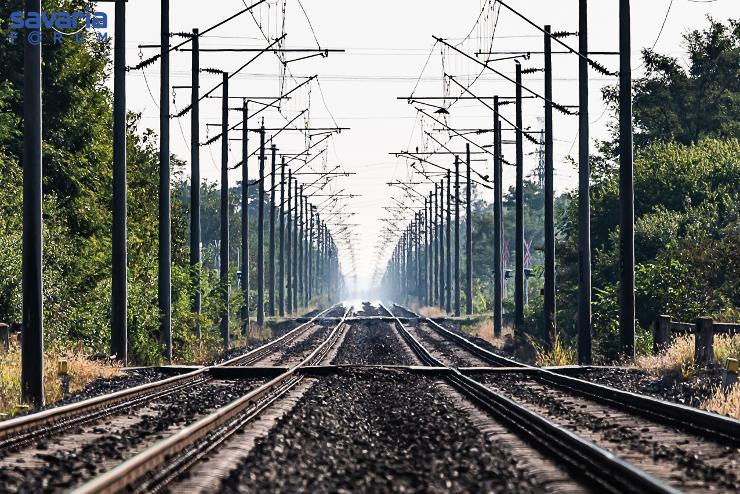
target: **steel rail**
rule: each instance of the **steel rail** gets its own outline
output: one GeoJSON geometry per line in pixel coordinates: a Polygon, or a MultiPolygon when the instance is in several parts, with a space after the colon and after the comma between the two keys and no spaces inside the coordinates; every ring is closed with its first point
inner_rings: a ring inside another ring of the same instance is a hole
{"type": "Polygon", "coordinates": [[[0,450],[21,446],[39,438],[49,436],[67,428],[92,421],[160,397],[187,386],[203,383],[209,380],[206,367],[188,373],[149,383],[82,401],[7,420],[0,423],[0,450]]]}
{"type": "MultiPolygon", "coordinates": [[[[576,434],[463,374],[459,370],[445,365],[431,354],[406,328],[397,318],[395,324],[402,338],[406,341],[417,356],[427,365],[449,369],[446,379],[457,389],[515,432],[521,437],[552,457],[557,462],[565,465],[569,471],[606,492],[617,493],[649,493],[676,494],[680,492],[610,452],[581,437],[576,434]]],[[[381,308],[395,317],[393,313],[381,304],[381,308]]]]}
{"type": "Polygon", "coordinates": [[[345,324],[344,319],[354,310],[350,306],[345,312],[342,319],[333,329],[328,337],[308,356],[295,366],[254,390],[182,429],[174,434],[121,463],[117,466],[72,491],[75,494],[103,494],[119,492],[123,490],[147,492],[160,489],[176,478],[236,432],[242,427],[303,380],[304,376],[298,372],[299,368],[316,364],[324,357],[341,333],[345,324]]]}
{"type": "Polygon", "coordinates": [[[0,450],[18,447],[40,438],[52,435],[70,427],[90,422],[161,397],[184,387],[207,382],[212,378],[208,375],[210,368],[243,365],[245,361],[252,362],[263,358],[277,346],[298,333],[340,305],[336,304],[313,317],[279,338],[245,354],[213,366],[208,366],[183,374],[112,393],[18,417],[0,422],[0,450]]]}
{"type": "Polygon", "coordinates": [[[233,365],[245,366],[250,365],[264,358],[268,355],[273,352],[276,347],[293,340],[300,335],[300,333],[314,323],[319,319],[323,319],[325,315],[341,306],[341,304],[336,304],[312,317],[307,319],[303,323],[280,337],[242,355],[233,358],[218,365],[219,366],[235,366],[233,365]]]}
{"type": "Polygon", "coordinates": [[[736,447],[740,446],[740,420],[688,406],[622,390],[522,363],[496,354],[477,345],[468,339],[445,328],[430,318],[422,317],[405,307],[398,305],[395,306],[426,323],[442,336],[453,341],[483,360],[497,366],[514,367],[531,370],[538,381],[615,408],[667,425],[679,428],[687,432],[699,435],[707,439],[736,447]]]}

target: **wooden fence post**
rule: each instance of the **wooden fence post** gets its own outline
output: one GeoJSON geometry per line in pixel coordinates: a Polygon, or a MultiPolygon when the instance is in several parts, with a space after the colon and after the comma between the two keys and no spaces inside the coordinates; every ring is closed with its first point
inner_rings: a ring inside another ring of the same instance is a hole
{"type": "Polygon", "coordinates": [[[5,353],[9,352],[9,333],[10,333],[8,325],[4,323],[0,323],[0,352],[5,353]]]}
{"type": "Polygon", "coordinates": [[[697,318],[695,334],[695,361],[697,365],[702,366],[709,365],[713,360],[713,338],[714,334],[713,327],[713,322],[712,318],[701,317],[703,318],[697,318]]]}
{"type": "Polygon", "coordinates": [[[656,355],[670,343],[670,327],[671,317],[667,315],[659,315],[656,320],[654,331],[653,348],[653,354],[656,355]]]}

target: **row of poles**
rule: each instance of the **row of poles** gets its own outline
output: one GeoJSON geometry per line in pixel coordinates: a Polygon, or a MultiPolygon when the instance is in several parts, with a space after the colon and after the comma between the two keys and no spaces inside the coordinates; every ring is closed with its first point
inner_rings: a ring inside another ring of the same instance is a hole
{"type": "MultiPolygon", "coordinates": [[[[326,221],[321,218],[319,209],[308,202],[309,196],[290,169],[286,180],[286,162],[280,164],[280,183],[276,185],[276,145],[271,146],[271,189],[265,191],[266,131],[263,124],[257,131],[260,135],[259,158],[259,203],[257,261],[257,324],[265,324],[265,262],[264,257],[265,193],[270,193],[269,218],[268,315],[292,313],[307,305],[316,294],[335,297],[341,285],[337,248],[326,221]],[[276,218],[279,245],[276,250],[276,218]],[[275,250],[280,253],[276,265],[275,250]],[[277,186],[280,190],[279,200],[276,193],[277,186]]],[[[42,154],[41,45],[24,42],[24,142],[23,169],[22,356],[21,390],[23,400],[38,406],[44,403],[43,379],[42,188],[42,154]]],[[[126,0],[97,0],[115,2],[113,139],[112,294],[111,354],[126,364],[128,347],[127,286],[126,73],[126,0]]],[[[160,333],[167,361],[172,362],[171,289],[171,272],[170,107],[170,58],[169,0],[161,0],[160,154],[159,199],[158,305],[160,316],[160,333]]],[[[199,137],[199,67],[198,29],[191,35],[193,59],[191,121],[191,201],[190,248],[196,293],[193,300],[193,311],[200,314],[201,308],[200,278],[201,258],[199,137]]],[[[220,325],[225,347],[229,346],[229,211],[228,162],[229,110],[228,73],[223,73],[222,94],[223,109],[222,132],[220,267],[222,302],[220,325]]],[[[242,135],[243,143],[241,217],[242,224],[241,267],[245,305],[240,309],[245,331],[249,323],[249,249],[248,180],[248,110],[246,100],[243,107],[242,135]]],[[[25,0],[25,13],[41,13],[41,0],[25,0]]],[[[260,0],[243,11],[251,10],[266,0],[260,0]]]]}
{"type": "MultiPolygon", "coordinates": [[[[448,74],[444,75],[494,112],[494,153],[474,144],[493,156],[494,208],[494,291],[493,315],[495,335],[500,335],[503,325],[503,295],[504,269],[502,258],[503,209],[502,186],[502,164],[510,164],[503,158],[502,119],[511,124],[515,133],[516,174],[515,205],[515,261],[514,326],[517,331],[524,331],[525,280],[523,208],[524,138],[532,139],[523,129],[522,106],[522,89],[544,101],[544,180],[545,192],[544,297],[545,343],[549,346],[557,327],[556,312],[553,123],[553,107],[568,112],[565,108],[552,102],[552,40],[556,41],[573,53],[579,56],[579,115],[578,288],[578,361],[582,364],[592,363],[591,257],[588,71],[590,64],[602,72],[606,71],[589,59],[588,42],[587,0],[579,0],[579,47],[577,52],[558,40],[564,33],[552,33],[550,25],[540,28],[504,3],[495,0],[544,33],[544,69],[528,69],[527,72],[544,71],[544,98],[522,84],[523,69],[517,60],[514,81],[441,39],[436,40],[514,83],[516,112],[515,124],[501,115],[500,108],[509,98],[494,96],[493,108],[448,74]]],[[[438,183],[426,204],[423,217],[417,213],[409,227],[402,231],[391,258],[386,278],[396,296],[411,293],[407,284],[410,277],[427,290],[419,292],[425,300],[451,313],[451,289],[455,290],[455,315],[459,315],[460,284],[459,279],[459,159],[455,156],[455,221],[451,223],[451,190],[448,170],[446,224],[444,220],[443,195],[444,181],[438,183]],[[450,225],[455,225],[455,281],[452,281],[450,237],[450,225]]],[[[619,168],[620,250],[619,327],[621,354],[633,358],[635,349],[635,286],[633,148],[630,7],[630,0],[619,0],[619,168]]],[[[471,246],[467,245],[468,278],[466,282],[466,298],[470,306],[471,246]]],[[[467,204],[468,239],[471,233],[470,198],[468,193],[467,204]]],[[[418,110],[441,125],[446,125],[422,110],[418,110]]],[[[470,162],[470,139],[467,143],[468,170],[470,162]]],[[[465,137],[454,129],[447,127],[461,137],[465,137]]],[[[468,171],[468,190],[470,190],[470,175],[468,171]]]]}
{"type": "MultiPolygon", "coordinates": [[[[450,169],[446,171],[446,177],[434,183],[434,191],[423,197],[423,207],[421,211],[416,211],[410,224],[403,230],[391,256],[388,269],[382,281],[384,291],[396,299],[408,302],[413,296],[425,305],[444,307],[447,313],[453,313],[453,303],[455,316],[461,316],[461,295],[463,288],[461,281],[461,237],[460,206],[462,202],[460,187],[460,159],[456,156],[454,175],[454,223],[452,218],[453,189],[450,169]],[[454,238],[454,261],[451,246],[454,238]],[[454,237],[452,232],[454,224],[454,237]]],[[[472,294],[472,184],[470,148],[467,144],[466,151],[466,229],[465,245],[466,249],[465,310],[468,315],[473,313],[472,294]]]]}

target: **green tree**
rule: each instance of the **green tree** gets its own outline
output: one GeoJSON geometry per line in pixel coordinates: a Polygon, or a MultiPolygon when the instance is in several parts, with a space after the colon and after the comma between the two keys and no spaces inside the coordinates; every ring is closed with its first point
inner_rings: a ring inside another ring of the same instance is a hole
{"type": "MultiPolygon", "coordinates": [[[[690,144],[708,136],[723,138],[740,138],[740,21],[730,19],[727,25],[709,18],[709,27],[704,30],[694,30],[683,36],[688,55],[688,67],[684,68],[678,58],[666,56],[650,50],[643,50],[643,60],[646,70],[645,77],[635,80],[633,87],[634,101],[635,145],[641,147],[654,142],[674,140],[679,143],[690,144]]],[[[606,99],[616,111],[618,87],[610,87],[605,90],[606,99]]]]}

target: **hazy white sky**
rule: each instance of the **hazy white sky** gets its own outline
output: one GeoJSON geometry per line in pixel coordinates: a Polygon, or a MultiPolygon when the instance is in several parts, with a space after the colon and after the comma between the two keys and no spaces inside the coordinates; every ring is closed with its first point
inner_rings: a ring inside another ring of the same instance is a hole
{"type": "MultiPolygon", "coordinates": [[[[375,256],[377,238],[392,195],[400,195],[385,184],[390,180],[411,178],[406,162],[388,154],[415,146],[437,148],[421,132],[416,109],[396,97],[409,95],[416,85],[416,96],[444,95],[441,74],[443,69],[468,85],[481,72],[480,67],[447,50],[443,55],[431,36],[435,35],[450,40],[468,53],[488,49],[494,32],[493,50],[542,51],[542,34],[504,9],[491,11],[489,0],[418,0],[361,2],[344,0],[300,0],[311,22],[310,28],[298,0],[287,0],[285,20],[286,48],[311,47],[343,48],[347,52],[288,64],[295,78],[318,74],[321,82],[286,102],[283,113],[290,119],[311,102],[310,123],[312,127],[333,126],[333,120],[350,129],[333,138],[327,152],[313,163],[318,168],[340,165],[355,175],[335,181],[330,191],[348,190],[363,196],[347,200],[342,210],[357,214],[347,220],[355,225],[353,244],[359,285],[367,287],[374,270],[386,260],[375,256]]],[[[706,15],[722,20],[738,15],[737,0],[632,0],[633,65],[636,77],[641,74],[639,51],[656,43],[658,52],[680,56],[684,52],[680,37],[688,30],[707,27],[706,15]],[[670,12],[659,40],[658,36],[670,4],[670,12]]],[[[176,32],[208,27],[244,8],[243,0],[171,0],[171,31],[176,32]]],[[[159,43],[159,2],[152,0],[128,1],[127,55],[130,66],[140,60],[138,45],[159,43]]],[[[232,96],[272,96],[281,93],[280,64],[273,54],[265,54],[231,81],[232,96]]],[[[158,129],[159,63],[128,75],[128,109],[142,113],[142,126],[158,129]]],[[[577,0],[508,0],[509,4],[541,25],[551,24],[554,31],[577,31],[578,23],[577,0]]],[[[576,172],[564,157],[576,152],[577,118],[554,113],[556,186],[562,190],[576,185],[576,172]]],[[[266,44],[254,19],[247,13],[202,38],[201,48],[262,47],[266,44]]],[[[590,1],[590,50],[611,51],[618,49],[618,0],[590,1]]],[[[554,55],[554,100],[563,104],[577,104],[577,58],[571,55],[554,55]]],[[[455,127],[488,128],[493,120],[490,111],[475,101],[460,101],[450,109],[449,123],[455,127]]],[[[601,101],[600,88],[616,81],[591,71],[591,137],[604,138],[608,119],[601,101]]],[[[271,39],[282,33],[281,18],[282,0],[272,0],[253,11],[265,34],[271,39]]],[[[233,71],[254,54],[236,53],[203,53],[200,66],[233,71]]],[[[514,95],[513,85],[486,71],[471,88],[477,95],[514,95]]],[[[171,122],[172,152],[189,162],[189,116],[171,122]]],[[[202,176],[211,181],[219,180],[220,143],[201,148],[202,176]]],[[[182,52],[172,54],[172,85],[190,85],[190,53],[182,52]]],[[[202,137],[219,132],[215,127],[207,129],[206,123],[218,124],[220,117],[220,100],[210,98],[201,108],[202,137]]],[[[525,101],[525,126],[541,129],[542,102],[525,101]]],[[[286,153],[303,150],[303,138],[283,133],[275,141],[286,153]]],[[[525,76],[525,84],[541,94],[544,88],[541,74],[525,76]]],[[[282,127],[287,121],[275,112],[265,113],[266,127],[282,127]]],[[[219,75],[202,74],[201,93],[220,82],[219,75]]],[[[180,109],[189,103],[190,91],[176,90],[176,107],[180,109]]],[[[495,67],[513,76],[514,61],[496,62],[495,67]]],[[[240,161],[241,143],[233,141],[230,162],[240,161]]],[[[113,36],[113,5],[103,3],[100,8],[110,13],[108,33],[113,36]]],[[[617,56],[597,57],[611,69],[617,68],[617,56]]],[[[504,167],[504,188],[513,184],[513,170],[504,167]]],[[[540,67],[543,59],[535,54],[523,67],[540,67]]],[[[478,170],[488,175],[491,161],[475,163],[478,170]]],[[[464,149],[464,141],[455,138],[449,145],[455,151],[464,149]]],[[[488,144],[492,136],[484,134],[472,137],[481,144],[488,144]]],[[[536,165],[535,156],[527,156],[528,171],[536,165]]],[[[296,84],[288,76],[284,83],[285,92],[296,84]]],[[[237,169],[229,179],[233,186],[241,176],[237,169]]],[[[348,253],[344,251],[343,267],[349,271],[348,253]]],[[[453,97],[461,92],[453,86],[448,91],[453,97]]],[[[514,150],[508,145],[503,154],[511,156],[514,150]]],[[[446,143],[450,136],[441,132],[439,138],[446,143]]],[[[565,41],[577,48],[575,36],[565,41]]],[[[151,50],[143,50],[144,58],[156,53],[151,50]]]]}

